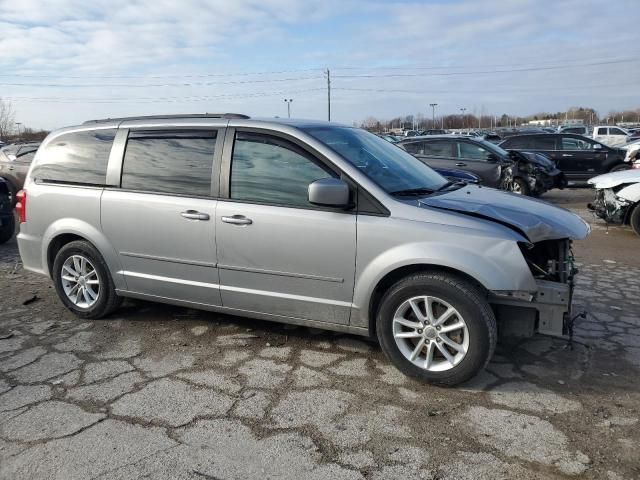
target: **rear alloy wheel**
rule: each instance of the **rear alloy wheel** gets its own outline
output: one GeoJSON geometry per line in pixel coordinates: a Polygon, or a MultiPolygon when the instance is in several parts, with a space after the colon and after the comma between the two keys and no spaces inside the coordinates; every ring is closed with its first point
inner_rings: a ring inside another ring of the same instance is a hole
{"type": "Polygon", "coordinates": [[[116,294],[114,285],[107,266],[104,260],[96,248],[88,242],[80,240],[68,243],[59,250],[55,258],[51,274],[59,297],[66,307],[78,316],[84,318],[96,319],[101,318],[109,314],[119,307],[122,302],[122,298],[116,294]]]}
{"type": "Polygon", "coordinates": [[[441,272],[415,274],[401,280],[388,290],[382,300],[376,319],[377,334],[383,351],[396,367],[405,374],[426,382],[442,386],[453,386],[470,379],[485,367],[493,354],[497,339],[496,320],[483,292],[469,281],[452,274],[441,272]]]}
{"type": "Polygon", "coordinates": [[[527,183],[521,178],[513,178],[511,182],[510,182],[508,186],[510,191],[513,193],[526,196],[529,195],[529,187],[527,183]]]}

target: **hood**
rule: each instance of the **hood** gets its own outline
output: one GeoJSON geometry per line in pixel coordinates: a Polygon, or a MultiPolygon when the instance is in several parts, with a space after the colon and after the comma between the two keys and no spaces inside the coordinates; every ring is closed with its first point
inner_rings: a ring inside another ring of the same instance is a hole
{"type": "Polygon", "coordinates": [[[419,200],[421,205],[457,212],[487,219],[510,227],[522,233],[530,242],[534,243],[545,240],[562,239],[583,239],[589,234],[590,228],[580,217],[567,210],[554,206],[546,202],[494,189],[474,185],[470,185],[454,191],[428,197],[419,200]]]}
{"type": "Polygon", "coordinates": [[[589,184],[593,185],[598,189],[613,188],[619,185],[631,183],[636,183],[640,182],[640,170],[636,169],[632,169],[600,175],[587,180],[589,184]]]}

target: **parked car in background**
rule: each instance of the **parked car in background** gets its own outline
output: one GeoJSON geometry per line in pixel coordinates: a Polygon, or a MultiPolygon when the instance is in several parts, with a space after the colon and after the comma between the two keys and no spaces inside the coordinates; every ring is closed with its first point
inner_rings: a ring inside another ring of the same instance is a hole
{"type": "Polygon", "coordinates": [[[483,136],[483,139],[487,141],[495,144],[499,144],[502,140],[501,136],[495,133],[488,133],[483,136]]]}
{"type": "Polygon", "coordinates": [[[640,169],[629,170],[602,175],[590,179],[588,183],[595,187],[595,200],[588,205],[589,209],[595,212],[597,216],[612,224],[629,225],[637,235],[640,235],[640,169]]]}
{"type": "Polygon", "coordinates": [[[396,143],[401,139],[398,137],[393,135],[385,134],[378,134],[379,137],[384,139],[385,140],[390,142],[391,143],[396,143]]]}
{"type": "Polygon", "coordinates": [[[16,144],[8,145],[0,149],[0,178],[6,182],[9,190],[12,205],[15,205],[15,195],[23,186],[27,172],[38,148],[41,143],[25,143],[21,144],[16,144]]]}
{"type": "Polygon", "coordinates": [[[544,134],[522,135],[510,137],[498,145],[503,148],[509,150],[527,151],[542,153],[551,159],[564,174],[568,180],[587,180],[595,175],[629,168],[629,164],[624,162],[625,154],[623,150],[610,147],[581,135],[561,133],[563,134],[544,134]]]}
{"type": "Polygon", "coordinates": [[[444,177],[451,182],[462,182],[466,183],[477,184],[481,183],[481,179],[476,175],[470,172],[456,169],[452,169],[432,167],[435,171],[444,177]]]}
{"type": "Polygon", "coordinates": [[[416,130],[406,130],[403,135],[406,137],[412,137],[420,135],[418,134],[420,133],[416,130]]]}
{"type": "Polygon", "coordinates": [[[429,129],[422,132],[422,135],[440,135],[447,134],[447,131],[443,129],[429,129]]]}
{"type": "Polygon", "coordinates": [[[403,140],[396,144],[433,168],[455,168],[471,172],[479,177],[483,185],[509,190],[515,193],[527,195],[539,195],[551,188],[563,188],[565,184],[562,174],[550,160],[532,154],[526,155],[518,152],[511,154],[496,145],[476,137],[450,136],[430,136],[403,140]]]}
{"type": "Polygon", "coordinates": [[[5,180],[0,179],[0,244],[5,243],[12,238],[15,230],[15,219],[13,209],[11,203],[11,196],[8,184],[5,180]]]}
{"type": "Polygon", "coordinates": [[[629,141],[629,133],[621,127],[611,126],[595,126],[593,132],[593,139],[608,146],[613,147],[623,145],[629,141]]]}
{"type": "Polygon", "coordinates": [[[586,238],[590,227],[578,216],[549,204],[474,185],[452,184],[407,152],[361,129],[323,122],[288,119],[258,120],[235,114],[97,120],[51,133],[36,154],[16,207],[21,222],[18,243],[24,269],[50,276],[62,303],[80,318],[101,318],[115,311],[126,296],[226,313],[377,337],[387,357],[402,373],[446,387],[468,380],[488,364],[495,349],[498,331],[530,336],[535,331],[561,337],[570,327],[571,294],[576,272],[570,252],[571,240],[586,238]]]}
{"type": "Polygon", "coordinates": [[[569,133],[582,135],[587,136],[589,133],[589,127],[584,125],[563,125],[558,127],[558,133],[569,133]]]}

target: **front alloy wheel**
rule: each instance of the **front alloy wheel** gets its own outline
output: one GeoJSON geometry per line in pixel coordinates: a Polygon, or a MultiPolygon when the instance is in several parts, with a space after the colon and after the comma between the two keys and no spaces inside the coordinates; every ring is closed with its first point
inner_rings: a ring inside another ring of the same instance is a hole
{"type": "Polygon", "coordinates": [[[457,365],[465,358],[469,345],[469,331],[462,315],[452,306],[440,298],[429,296],[419,296],[411,298],[400,305],[396,311],[393,320],[393,333],[396,344],[401,353],[413,364],[428,371],[439,372],[449,370],[457,365]]]}
{"type": "Polygon", "coordinates": [[[391,362],[403,373],[429,383],[444,386],[453,386],[468,380],[485,367],[493,354],[497,339],[497,330],[495,317],[482,287],[454,273],[435,271],[414,274],[399,280],[382,296],[376,317],[376,331],[382,349],[391,362]]]}

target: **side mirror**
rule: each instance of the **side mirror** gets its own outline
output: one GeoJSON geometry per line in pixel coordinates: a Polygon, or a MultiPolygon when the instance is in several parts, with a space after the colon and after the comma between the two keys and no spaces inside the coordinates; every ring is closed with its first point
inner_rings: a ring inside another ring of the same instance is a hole
{"type": "Polygon", "coordinates": [[[335,207],[347,207],[349,204],[349,187],[343,180],[334,178],[323,178],[308,185],[308,198],[309,202],[315,205],[335,207]]]}

